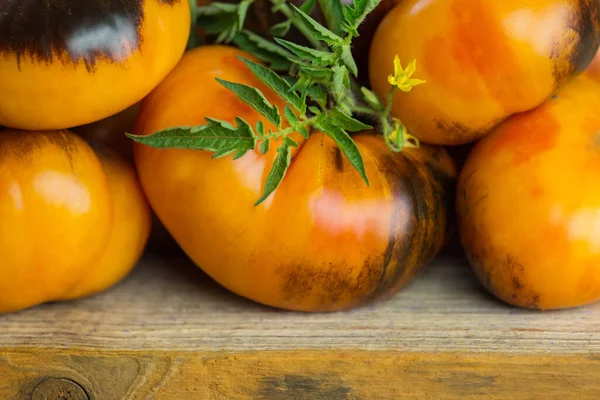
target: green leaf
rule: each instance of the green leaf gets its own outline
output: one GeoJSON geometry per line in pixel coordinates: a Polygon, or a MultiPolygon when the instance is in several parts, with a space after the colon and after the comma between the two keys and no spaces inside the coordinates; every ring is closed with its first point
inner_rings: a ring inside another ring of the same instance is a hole
{"type": "Polygon", "coordinates": [[[156,132],[150,135],[142,136],[127,134],[126,135],[136,142],[147,145],[151,147],[163,149],[172,148],[210,151],[215,153],[214,157],[221,157],[231,153],[235,152],[234,158],[238,158],[242,156],[247,152],[255,148],[256,144],[256,137],[249,124],[239,117],[237,118],[238,128],[225,121],[206,118],[207,124],[193,127],[174,127],[156,132]]]}
{"type": "Polygon", "coordinates": [[[309,87],[308,86],[307,93],[308,97],[310,98],[318,104],[323,108],[327,107],[326,106],[327,100],[327,93],[326,93],[321,85],[314,84],[309,87]]]}
{"type": "Polygon", "coordinates": [[[295,129],[305,138],[308,139],[309,137],[309,132],[307,128],[308,127],[303,126],[299,126],[295,129]]]}
{"type": "Polygon", "coordinates": [[[344,40],[342,38],[326,28],[299,8],[292,4],[290,6],[293,8],[300,22],[313,34],[315,38],[324,42],[331,46],[335,47],[340,46],[344,44],[344,40]]]}
{"type": "Polygon", "coordinates": [[[323,116],[316,121],[315,126],[334,140],[342,152],[358,172],[368,186],[369,186],[369,181],[367,177],[362,156],[358,147],[354,141],[346,131],[339,126],[333,123],[329,117],[328,119],[328,114],[323,114],[323,116]]]}
{"type": "Polygon", "coordinates": [[[245,51],[252,54],[260,60],[268,64],[271,69],[279,71],[288,71],[291,65],[289,58],[293,57],[293,54],[280,46],[260,36],[249,31],[244,31],[239,33],[234,37],[233,42],[236,46],[245,51]]]}
{"type": "Polygon", "coordinates": [[[307,14],[311,14],[313,10],[316,3],[316,0],[306,0],[300,7],[301,10],[307,14]]]}
{"type": "Polygon", "coordinates": [[[263,140],[260,145],[260,150],[263,155],[267,153],[269,150],[270,144],[270,140],[267,138],[263,140]]]}
{"type": "Polygon", "coordinates": [[[211,4],[204,6],[196,7],[195,12],[196,16],[204,16],[202,15],[211,16],[215,16],[225,14],[229,14],[236,13],[239,5],[238,4],[234,4],[219,2],[212,2],[211,4]]]}
{"type": "Polygon", "coordinates": [[[343,7],[343,12],[346,22],[344,25],[344,30],[356,37],[358,36],[357,29],[367,16],[370,13],[378,6],[381,0],[354,0],[352,5],[347,5],[343,7]]]}
{"type": "Polygon", "coordinates": [[[346,44],[342,46],[341,51],[340,57],[344,64],[352,74],[356,77],[358,76],[358,69],[354,59],[350,45],[346,44]]]}
{"type": "Polygon", "coordinates": [[[309,109],[313,114],[317,115],[321,114],[321,110],[319,108],[312,106],[310,106],[309,109]]]}
{"type": "Polygon", "coordinates": [[[295,127],[296,126],[298,122],[298,118],[297,117],[291,108],[286,105],[284,108],[284,114],[287,120],[291,127],[295,127]]]}
{"type": "Polygon", "coordinates": [[[274,162],[266,181],[264,190],[262,195],[254,205],[257,206],[269,197],[277,188],[283,180],[291,162],[291,147],[298,147],[297,143],[288,137],[285,137],[281,145],[277,150],[278,154],[274,162]]]}
{"type": "Polygon", "coordinates": [[[269,30],[270,34],[275,37],[282,37],[286,35],[289,31],[292,25],[292,20],[288,20],[278,23],[272,26],[269,30]]]}
{"type": "Polygon", "coordinates": [[[265,130],[264,123],[260,120],[258,120],[256,124],[256,131],[260,136],[264,136],[265,132],[265,130]]]}
{"type": "Polygon", "coordinates": [[[341,102],[346,88],[346,83],[348,80],[348,71],[346,67],[337,65],[333,67],[333,95],[337,102],[341,102]]]}
{"type": "Polygon", "coordinates": [[[337,55],[333,53],[317,50],[316,49],[304,46],[282,39],[278,38],[273,38],[276,42],[290,51],[300,58],[309,61],[316,66],[327,66],[332,64],[337,59],[337,55]]]}
{"type": "Polygon", "coordinates": [[[342,25],[345,20],[343,13],[343,8],[341,0],[319,0],[319,5],[327,25],[330,30],[340,36],[343,34],[342,25]]]}
{"type": "Polygon", "coordinates": [[[247,14],[247,11],[250,5],[251,4],[252,4],[254,0],[243,0],[239,3],[237,13],[238,30],[240,30],[243,28],[247,14]]]}
{"type": "Polygon", "coordinates": [[[385,106],[383,105],[381,101],[375,93],[365,87],[361,87],[361,91],[363,95],[365,102],[378,111],[382,111],[382,113],[385,109],[385,106]]]}
{"type": "Polygon", "coordinates": [[[282,122],[278,107],[271,104],[261,91],[253,87],[247,85],[226,81],[219,78],[215,78],[219,83],[230,90],[235,93],[237,97],[260,113],[272,123],[280,128],[282,122]]]}
{"type": "Polygon", "coordinates": [[[241,57],[239,57],[250,69],[256,77],[277,94],[280,98],[293,107],[297,111],[303,115],[306,111],[306,104],[292,89],[288,82],[274,71],[264,66],[241,57]]]}
{"type": "Polygon", "coordinates": [[[302,65],[300,68],[301,77],[303,75],[310,78],[314,80],[323,80],[328,82],[333,79],[333,75],[332,68],[326,67],[315,67],[307,65],[302,65]]]}
{"type": "Polygon", "coordinates": [[[366,130],[373,129],[373,127],[362,122],[348,115],[341,110],[337,109],[334,109],[330,111],[329,115],[331,115],[333,123],[343,129],[347,131],[353,132],[357,132],[366,130]]]}

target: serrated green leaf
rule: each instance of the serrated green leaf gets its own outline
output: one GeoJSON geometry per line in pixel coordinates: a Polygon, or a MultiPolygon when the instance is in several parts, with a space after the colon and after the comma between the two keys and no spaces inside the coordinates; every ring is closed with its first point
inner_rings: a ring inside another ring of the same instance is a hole
{"type": "Polygon", "coordinates": [[[326,134],[334,140],[344,155],[358,172],[368,186],[369,186],[369,181],[365,170],[363,158],[357,145],[347,132],[337,125],[335,125],[326,115],[328,114],[323,114],[323,117],[318,119],[315,124],[316,128],[326,134]]]}
{"type": "Polygon", "coordinates": [[[286,35],[289,31],[292,25],[292,20],[288,20],[278,23],[272,26],[269,30],[269,32],[272,36],[277,37],[282,37],[286,35]]]}
{"type": "Polygon", "coordinates": [[[379,4],[382,0],[354,0],[352,5],[345,5],[343,8],[343,12],[345,20],[344,30],[356,37],[358,34],[357,30],[364,20],[379,4]]]}
{"type": "Polygon", "coordinates": [[[269,151],[270,145],[270,140],[267,138],[262,141],[260,145],[260,151],[263,155],[267,153],[269,151]]]}
{"type": "Polygon", "coordinates": [[[313,10],[316,3],[316,0],[306,0],[299,8],[308,15],[312,13],[313,10]]]}
{"type": "Polygon", "coordinates": [[[309,109],[313,114],[317,115],[321,114],[321,110],[319,108],[312,106],[310,106],[309,109]]]}
{"type": "Polygon", "coordinates": [[[301,65],[299,74],[304,76],[309,77],[315,80],[319,80],[330,81],[333,79],[333,75],[332,68],[326,67],[320,67],[305,65],[301,65]]]}
{"type": "Polygon", "coordinates": [[[252,4],[254,0],[243,0],[238,4],[237,17],[238,21],[237,19],[238,25],[237,27],[239,31],[243,28],[248,9],[250,5],[251,4],[252,4]]]}
{"type": "Polygon", "coordinates": [[[309,132],[306,126],[300,126],[296,129],[304,138],[308,139],[309,137],[309,132]]]}
{"type": "Polygon", "coordinates": [[[358,76],[358,68],[355,62],[350,45],[345,44],[341,48],[341,50],[340,57],[344,64],[352,74],[356,77],[358,76]]]}
{"type": "Polygon", "coordinates": [[[304,46],[279,38],[273,38],[276,42],[287,49],[291,52],[295,54],[299,58],[305,60],[310,61],[312,65],[319,66],[327,66],[332,64],[337,58],[336,54],[329,52],[322,51],[312,48],[304,46]]]}
{"type": "Polygon", "coordinates": [[[300,22],[313,34],[316,39],[324,42],[331,46],[335,47],[340,46],[344,44],[344,40],[333,32],[326,28],[299,8],[292,4],[290,6],[293,8],[300,22]]]}
{"type": "Polygon", "coordinates": [[[298,122],[298,118],[297,117],[291,108],[286,105],[284,108],[284,114],[290,126],[295,127],[298,122]]]}
{"type": "Polygon", "coordinates": [[[277,71],[287,71],[291,68],[291,63],[288,58],[294,55],[280,46],[263,38],[260,36],[248,31],[244,31],[239,33],[234,37],[233,42],[236,46],[248,53],[252,54],[260,60],[269,65],[270,68],[277,71]]]}
{"type": "Polygon", "coordinates": [[[274,71],[264,66],[241,57],[240,58],[250,69],[257,78],[272,90],[283,100],[290,105],[297,111],[302,114],[305,114],[306,110],[306,104],[291,88],[287,81],[274,71]]]}
{"type": "Polygon", "coordinates": [[[348,115],[343,111],[339,109],[333,109],[328,113],[331,117],[332,122],[340,127],[346,131],[357,132],[372,129],[373,127],[362,122],[348,115]]]}
{"type": "Polygon", "coordinates": [[[260,120],[259,119],[256,123],[256,131],[260,136],[264,136],[265,132],[265,130],[264,123],[260,120]]]}
{"type": "Polygon", "coordinates": [[[348,72],[347,67],[337,65],[333,67],[333,95],[336,100],[340,103],[345,92],[348,72]]]}
{"type": "Polygon", "coordinates": [[[196,7],[195,12],[196,16],[208,15],[213,16],[223,14],[229,14],[236,13],[238,8],[238,4],[234,4],[219,2],[212,2],[211,4],[204,6],[196,7]]]}
{"type": "Polygon", "coordinates": [[[219,78],[215,78],[219,83],[234,93],[241,100],[257,111],[280,129],[282,122],[278,107],[271,104],[261,91],[258,89],[247,85],[226,81],[219,78]]]}
{"type": "Polygon", "coordinates": [[[343,13],[343,8],[341,0],[319,0],[319,5],[329,30],[340,36],[343,34],[342,25],[345,19],[343,13]]]}
{"type": "Polygon", "coordinates": [[[374,92],[370,90],[365,87],[361,87],[361,91],[363,95],[365,102],[375,109],[379,111],[383,111],[385,108],[384,106],[378,97],[374,92]]]}
{"type": "Polygon", "coordinates": [[[259,199],[254,205],[257,206],[269,197],[279,186],[283,180],[291,162],[291,147],[298,147],[297,143],[288,137],[285,137],[281,145],[277,150],[278,154],[275,159],[266,181],[262,196],[259,199]]]}
{"type": "Polygon", "coordinates": [[[323,89],[321,85],[314,84],[316,85],[311,85],[307,90],[307,94],[309,98],[310,98],[322,107],[324,108],[326,107],[327,99],[327,95],[325,91],[323,89]]]}
{"type": "Polygon", "coordinates": [[[250,150],[254,149],[256,144],[256,137],[249,124],[244,120],[238,117],[236,119],[239,125],[236,127],[225,121],[206,118],[207,124],[193,127],[175,127],[162,130],[146,136],[142,136],[127,134],[126,135],[136,142],[147,145],[151,147],[163,149],[172,148],[210,151],[221,157],[234,152],[237,159],[250,150]]]}

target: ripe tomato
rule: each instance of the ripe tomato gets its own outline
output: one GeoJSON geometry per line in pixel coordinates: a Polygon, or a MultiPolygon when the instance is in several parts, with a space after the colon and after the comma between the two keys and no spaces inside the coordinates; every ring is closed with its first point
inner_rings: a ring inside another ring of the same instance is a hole
{"type": "Polygon", "coordinates": [[[451,145],[468,143],[482,137],[498,124],[512,114],[532,109],[549,97],[555,90],[589,65],[600,43],[600,3],[596,0],[506,0],[500,1],[476,0],[404,0],[387,14],[377,29],[370,51],[370,81],[376,93],[384,98],[390,89],[387,79],[393,68],[393,59],[397,54],[404,66],[413,59],[417,59],[417,71],[413,77],[428,81],[407,93],[396,91],[393,103],[393,115],[402,120],[412,134],[427,143],[451,145]]]}
{"type": "Polygon", "coordinates": [[[478,278],[495,295],[506,302],[521,307],[541,309],[567,308],[583,305],[600,300],[600,117],[597,110],[600,106],[600,85],[584,75],[562,88],[555,96],[536,109],[512,117],[475,145],[460,176],[457,192],[457,209],[461,240],[478,278]]]}
{"type": "Polygon", "coordinates": [[[43,132],[7,131],[0,133],[0,187],[5,196],[0,199],[0,253],[2,257],[0,272],[0,312],[10,312],[34,306],[49,301],[69,299],[88,295],[105,289],[121,279],[136,263],[142,251],[149,232],[149,208],[133,169],[117,155],[102,151],[99,159],[90,146],[78,136],[68,131],[43,132]]]}
{"type": "MultiPolygon", "coordinates": [[[[424,264],[434,257],[446,239],[448,187],[455,177],[455,169],[447,153],[442,148],[426,147],[406,150],[400,154],[390,152],[381,138],[366,132],[354,137],[364,157],[370,184],[369,188],[329,137],[317,132],[307,140],[294,135],[301,147],[294,148],[292,164],[279,188],[263,204],[252,206],[260,195],[276,153],[273,147],[264,157],[257,149],[234,161],[231,155],[216,159],[209,152],[179,149],[158,149],[135,143],[134,156],[142,185],[155,212],[182,248],[198,266],[229,290],[263,304],[292,310],[311,311],[330,311],[356,306],[366,301],[391,295],[409,282],[424,264]]],[[[283,106],[276,96],[260,83],[237,56],[252,57],[234,48],[214,45],[201,47],[188,52],[170,75],[142,102],[135,132],[144,135],[173,126],[202,124],[207,116],[233,122],[237,115],[254,125],[260,116],[214,80],[218,78],[258,87],[275,105],[283,106]]]]}
{"type": "Polygon", "coordinates": [[[20,0],[2,3],[4,18],[0,18],[0,125],[21,129],[38,130],[64,129],[93,122],[110,116],[134,104],[147,94],[171,70],[183,53],[188,40],[191,20],[188,0],[99,0],[46,2],[37,0],[20,0]]]}
{"type": "Polygon", "coordinates": [[[586,71],[586,75],[587,74],[595,79],[595,80],[600,81],[600,51],[598,51],[594,59],[586,71]]]}

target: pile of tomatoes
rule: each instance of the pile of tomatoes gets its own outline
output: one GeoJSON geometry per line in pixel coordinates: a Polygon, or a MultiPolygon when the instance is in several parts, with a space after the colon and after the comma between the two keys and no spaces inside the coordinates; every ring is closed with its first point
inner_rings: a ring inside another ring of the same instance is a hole
{"type": "Polygon", "coordinates": [[[416,77],[427,82],[407,92],[395,91],[392,112],[422,144],[393,153],[376,132],[358,132],[352,136],[363,156],[370,183],[368,187],[328,135],[314,131],[307,140],[297,133],[291,165],[280,187],[264,202],[255,207],[277,153],[273,148],[264,155],[258,148],[235,160],[232,155],[214,159],[211,153],[187,149],[158,149],[130,141],[125,132],[146,135],[168,127],[201,125],[207,117],[233,122],[240,116],[253,125],[262,117],[215,80],[222,79],[257,87],[281,110],[285,103],[257,79],[237,56],[256,59],[231,45],[206,44],[186,51],[192,23],[188,0],[90,0],[74,8],[69,1],[46,7],[33,0],[8,3],[7,8],[17,22],[0,18],[0,195],[0,312],[12,312],[47,302],[73,299],[104,291],[125,277],[138,262],[152,235],[163,227],[182,250],[209,275],[232,292],[269,306],[298,311],[329,311],[346,309],[396,294],[456,236],[482,285],[504,302],[523,308],[551,309],[581,306],[600,299],[600,112],[600,59],[591,63],[600,45],[600,2],[596,0],[546,0],[490,2],[486,0],[385,0],[366,22],[354,50],[361,72],[361,80],[383,99],[390,88],[388,78],[396,55],[405,63],[417,59],[416,77]],[[466,149],[466,161],[453,156],[466,149]],[[50,24],[38,24],[42,14],[50,24]]]}

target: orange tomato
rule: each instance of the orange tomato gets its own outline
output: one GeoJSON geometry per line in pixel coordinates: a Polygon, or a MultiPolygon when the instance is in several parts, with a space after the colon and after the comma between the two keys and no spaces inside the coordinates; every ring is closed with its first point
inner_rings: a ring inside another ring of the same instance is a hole
{"type": "Polygon", "coordinates": [[[2,259],[0,270],[0,312],[16,311],[50,301],[69,299],[88,295],[105,289],[117,282],[131,270],[139,258],[149,231],[149,208],[132,167],[115,155],[102,152],[99,158],[85,141],[70,131],[44,132],[12,131],[0,132],[0,187],[5,196],[0,198],[0,252],[2,259]]]}
{"type": "Polygon", "coordinates": [[[21,0],[3,4],[5,18],[0,18],[0,125],[21,129],[36,130],[57,130],[86,124],[111,116],[136,103],[164,78],[180,58],[187,44],[191,23],[190,8],[187,0],[102,0],[43,2],[36,0],[21,0]]]}
{"type": "Polygon", "coordinates": [[[562,85],[589,65],[600,43],[600,3],[596,0],[506,0],[500,1],[478,0],[405,0],[387,14],[379,26],[373,40],[370,53],[370,82],[375,92],[384,99],[390,88],[387,78],[392,71],[394,58],[397,54],[404,66],[416,58],[417,71],[413,77],[428,81],[406,93],[397,90],[393,99],[393,115],[401,120],[412,134],[427,143],[450,145],[462,144],[478,140],[510,115],[536,108],[562,85]]]}
{"type": "MultiPolygon", "coordinates": [[[[278,189],[263,204],[252,206],[260,195],[276,153],[274,147],[264,156],[257,149],[234,161],[231,155],[216,159],[208,152],[183,149],[158,149],[136,143],[133,151],[142,185],[155,212],[178,243],[196,264],[223,286],[240,295],[270,306],[303,311],[328,311],[350,308],[371,300],[390,296],[409,283],[420,269],[435,256],[447,237],[448,190],[457,172],[444,149],[425,146],[419,149],[407,149],[399,155],[388,150],[382,138],[367,132],[354,136],[364,158],[370,182],[369,188],[327,135],[316,132],[307,140],[294,135],[301,147],[294,148],[292,165],[278,189]]],[[[172,73],[142,102],[136,132],[145,135],[168,127],[202,124],[206,116],[233,122],[238,115],[254,126],[260,115],[215,81],[219,78],[260,88],[271,101],[281,107],[281,101],[254,77],[237,56],[252,57],[232,47],[204,46],[187,53],[172,73]]]]}
{"type": "Polygon", "coordinates": [[[586,71],[586,75],[587,74],[592,77],[598,81],[600,81],[600,51],[598,51],[594,59],[586,71]]]}
{"type": "Polygon", "coordinates": [[[471,263],[479,279],[486,288],[501,300],[519,307],[539,309],[556,309],[580,306],[600,300],[600,116],[597,111],[600,106],[600,85],[585,75],[561,88],[555,96],[536,109],[512,117],[475,145],[460,176],[457,192],[457,211],[461,240],[471,263]]]}

